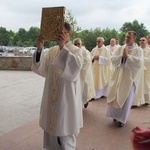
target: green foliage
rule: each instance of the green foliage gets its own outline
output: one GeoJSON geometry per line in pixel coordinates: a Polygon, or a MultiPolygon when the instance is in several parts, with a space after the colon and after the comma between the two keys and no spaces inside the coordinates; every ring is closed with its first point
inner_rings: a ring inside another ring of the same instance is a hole
{"type": "Polygon", "coordinates": [[[48,48],[53,46],[57,44],[57,42],[55,41],[49,41],[51,42],[46,41],[44,45],[45,48],[48,48]]]}
{"type": "Polygon", "coordinates": [[[111,30],[107,28],[105,29],[103,29],[101,35],[105,40],[105,45],[109,45],[110,43],[110,39],[113,38],[117,38],[118,36],[118,32],[114,29],[111,30]]]}
{"type": "Polygon", "coordinates": [[[93,33],[93,32],[92,28],[89,32],[89,30],[84,30],[78,33],[77,36],[77,37],[82,39],[82,42],[85,47],[90,51],[95,47],[96,43],[96,37],[93,33]]]}
{"type": "Polygon", "coordinates": [[[126,32],[121,32],[118,36],[119,42],[120,40],[120,45],[123,45],[125,41],[125,38],[126,32]]]}
{"type": "Polygon", "coordinates": [[[71,25],[72,29],[72,34],[73,32],[71,39],[74,39],[77,35],[77,33],[81,31],[81,28],[77,26],[77,21],[76,20],[71,13],[72,12],[67,10],[65,18],[65,22],[67,22],[71,25]]]}
{"type": "Polygon", "coordinates": [[[20,28],[19,31],[14,35],[14,39],[13,41],[15,46],[21,46],[21,45],[25,47],[32,46],[37,46],[37,44],[36,39],[40,32],[39,28],[35,27],[31,27],[29,30],[29,31],[24,30],[26,29],[20,28]]]}
{"type": "Polygon", "coordinates": [[[137,33],[137,43],[141,37],[145,37],[149,32],[148,31],[144,25],[143,23],[140,23],[136,20],[132,21],[134,22],[125,22],[121,28],[120,29],[121,32],[125,32],[133,30],[134,31],[137,33]]]}
{"type": "MultiPolygon", "coordinates": [[[[112,30],[108,28],[101,30],[100,26],[94,29],[86,30],[82,30],[80,29],[82,28],[78,27],[76,19],[73,17],[70,11],[67,11],[65,19],[66,23],[67,22],[72,26],[72,30],[73,34],[71,38],[71,40],[78,37],[79,39],[80,37],[82,41],[84,46],[90,51],[96,46],[96,43],[97,37],[103,37],[105,40],[105,45],[107,45],[110,43],[110,39],[113,38],[118,38],[120,41],[121,46],[124,42],[126,33],[130,30],[134,30],[137,34],[137,43],[141,37],[145,37],[149,33],[143,23],[139,23],[136,19],[132,22],[125,22],[121,28],[120,27],[120,31],[115,31],[117,30],[113,29],[112,30]]],[[[27,32],[24,28],[20,28],[16,33],[10,30],[11,31],[7,31],[6,28],[2,27],[0,27],[0,45],[11,46],[21,46],[25,47],[32,46],[37,46],[37,44],[36,39],[40,32],[40,29],[37,27],[31,27],[27,32]]],[[[51,42],[45,42],[45,47],[47,48],[58,44],[54,41],[51,42]]]]}
{"type": "Polygon", "coordinates": [[[86,30],[84,30],[79,33],[78,32],[78,37],[82,39],[84,47],[85,46],[90,52],[96,45],[96,41],[98,36],[99,38],[102,34],[101,29],[99,28],[95,28],[97,29],[92,30],[94,29],[86,30]]]}
{"type": "Polygon", "coordinates": [[[10,38],[9,33],[6,29],[7,28],[0,27],[0,45],[7,45],[9,42],[10,38]]]}
{"type": "Polygon", "coordinates": [[[97,29],[84,30],[78,33],[77,36],[77,37],[81,38],[84,46],[90,51],[96,46],[96,41],[98,37],[103,37],[105,40],[105,45],[109,45],[111,37],[112,38],[116,38],[118,37],[118,33],[115,29],[111,30],[107,28],[107,29],[102,30],[99,28],[95,28],[97,29]]]}

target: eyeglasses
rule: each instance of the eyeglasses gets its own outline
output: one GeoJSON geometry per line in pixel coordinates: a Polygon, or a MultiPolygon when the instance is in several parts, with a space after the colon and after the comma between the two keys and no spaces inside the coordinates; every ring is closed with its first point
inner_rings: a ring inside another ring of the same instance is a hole
{"type": "Polygon", "coordinates": [[[134,37],[128,36],[124,36],[128,39],[132,39],[134,37]]]}
{"type": "Polygon", "coordinates": [[[141,39],[140,41],[145,41],[145,39],[141,39]]]}
{"type": "Polygon", "coordinates": [[[81,45],[81,43],[76,43],[73,45],[77,45],[75,46],[80,45],[81,45]]]}
{"type": "Polygon", "coordinates": [[[100,42],[102,41],[98,41],[96,42],[100,42]]]}

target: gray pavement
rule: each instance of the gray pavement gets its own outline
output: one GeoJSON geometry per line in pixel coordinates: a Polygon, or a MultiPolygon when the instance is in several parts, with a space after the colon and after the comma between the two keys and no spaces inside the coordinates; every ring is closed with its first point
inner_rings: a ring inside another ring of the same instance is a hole
{"type": "Polygon", "coordinates": [[[36,118],[38,118],[39,114],[40,105],[43,88],[44,82],[44,78],[41,77],[30,71],[6,71],[0,70],[0,136],[1,136],[14,129],[21,126],[22,125],[27,123],[36,118]]]}
{"type": "MultiPolygon", "coordinates": [[[[44,78],[41,77],[30,71],[4,71],[0,70],[0,150],[43,150],[43,132],[38,123],[39,121],[39,112],[44,82],[44,78]]],[[[132,150],[130,138],[132,129],[137,126],[144,128],[150,128],[150,106],[142,106],[136,109],[132,109],[129,116],[128,120],[126,124],[123,128],[118,128],[117,124],[113,122],[111,118],[106,117],[106,113],[107,107],[106,98],[101,98],[94,101],[90,102],[88,108],[83,110],[84,125],[80,133],[77,138],[77,150],[132,150]]]]}

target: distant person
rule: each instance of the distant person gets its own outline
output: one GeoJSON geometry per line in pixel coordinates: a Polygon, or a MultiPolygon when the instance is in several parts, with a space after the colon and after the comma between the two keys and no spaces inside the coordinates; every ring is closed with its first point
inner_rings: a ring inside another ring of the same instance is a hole
{"type": "Polygon", "coordinates": [[[113,55],[116,49],[118,49],[118,46],[116,44],[116,39],[115,38],[111,38],[110,40],[110,44],[106,46],[110,52],[110,55],[113,55]]]}
{"type": "Polygon", "coordinates": [[[82,42],[83,41],[79,38],[75,38],[73,41],[73,44],[78,47],[80,48],[83,47],[82,42]]]}
{"type": "Polygon", "coordinates": [[[148,34],[146,38],[147,40],[148,45],[150,48],[150,34],[148,34]]]}
{"type": "Polygon", "coordinates": [[[83,87],[82,91],[83,93],[83,97],[82,97],[84,108],[87,108],[89,104],[89,100],[95,97],[95,92],[93,80],[92,69],[91,59],[91,55],[89,51],[82,45],[82,40],[80,38],[76,38],[73,40],[73,44],[78,47],[81,48],[83,56],[83,60],[85,61],[83,61],[86,67],[84,67],[81,71],[82,75],[83,74],[82,78],[83,77],[82,81],[84,81],[82,85],[83,87]]]}
{"type": "MultiPolygon", "coordinates": [[[[98,37],[97,40],[97,45],[96,47],[92,49],[91,54],[93,60],[94,60],[92,68],[94,83],[94,85],[96,93],[96,99],[97,99],[103,96],[106,97],[107,97],[108,83],[110,76],[110,63],[111,65],[110,57],[110,53],[108,49],[104,44],[104,38],[102,37],[98,37]]],[[[92,100],[94,100],[93,98],[92,100]]]]}
{"type": "Polygon", "coordinates": [[[69,24],[65,22],[62,33],[55,36],[56,41],[57,39],[58,45],[53,47],[51,47],[45,54],[43,49],[44,41],[41,35],[37,38],[38,44],[38,50],[34,53],[33,58],[32,70],[36,73],[46,78],[44,87],[43,96],[41,104],[40,117],[40,125],[44,132],[44,148],[51,150],[76,150],[76,137],[79,133],[81,128],[83,127],[82,102],[82,91],[81,93],[82,85],[82,75],[81,70],[85,67],[86,71],[86,66],[84,66],[83,60],[82,50],[71,43],[70,38],[72,34],[71,28],[69,24]]]}
{"type": "Polygon", "coordinates": [[[110,80],[108,93],[107,100],[108,106],[106,115],[112,118],[114,122],[118,122],[118,127],[123,127],[124,125],[127,121],[133,101],[135,98],[139,98],[143,97],[143,93],[142,93],[140,88],[139,87],[140,78],[142,74],[143,60],[143,52],[141,48],[135,43],[137,35],[135,31],[130,31],[126,33],[125,42],[126,44],[115,51],[114,55],[112,55],[111,60],[115,70],[114,70],[110,80]]]}
{"type": "Polygon", "coordinates": [[[116,38],[116,45],[118,48],[121,47],[120,42],[119,44],[119,40],[120,39],[116,38]]]}
{"type": "Polygon", "coordinates": [[[144,61],[144,99],[145,105],[149,105],[150,103],[150,48],[147,43],[147,39],[145,37],[141,37],[140,40],[140,47],[141,47],[143,51],[144,61]]]}

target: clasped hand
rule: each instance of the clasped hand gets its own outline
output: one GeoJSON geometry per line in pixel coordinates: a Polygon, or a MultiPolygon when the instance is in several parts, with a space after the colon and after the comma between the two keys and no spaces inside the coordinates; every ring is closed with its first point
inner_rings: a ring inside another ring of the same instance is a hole
{"type": "Polygon", "coordinates": [[[99,55],[95,55],[97,56],[94,56],[94,60],[99,60],[99,55]]]}
{"type": "Polygon", "coordinates": [[[127,58],[128,54],[128,50],[125,48],[124,48],[122,57],[125,58],[127,58]]]}

